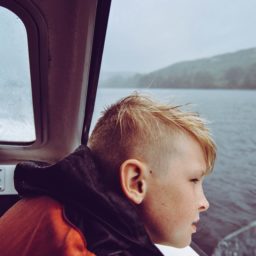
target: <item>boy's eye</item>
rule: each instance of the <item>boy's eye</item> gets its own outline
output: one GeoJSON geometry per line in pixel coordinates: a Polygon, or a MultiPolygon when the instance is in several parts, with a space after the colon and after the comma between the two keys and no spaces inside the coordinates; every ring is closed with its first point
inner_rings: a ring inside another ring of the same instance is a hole
{"type": "Polygon", "coordinates": [[[191,179],[191,182],[196,183],[200,180],[196,178],[195,179],[191,179]]]}

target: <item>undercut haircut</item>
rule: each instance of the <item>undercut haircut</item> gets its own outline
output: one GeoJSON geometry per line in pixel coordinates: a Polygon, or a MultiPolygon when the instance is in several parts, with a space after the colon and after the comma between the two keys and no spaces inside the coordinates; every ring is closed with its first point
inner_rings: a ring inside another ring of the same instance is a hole
{"type": "Polygon", "coordinates": [[[197,113],[183,110],[181,106],[174,106],[167,104],[163,104],[153,100],[150,97],[135,93],[120,100],[116,103],[110,106],[104,110],[93,131],[88,141],[88,145],[100,167],[104,171],[118,171],[121,165],[125,160],[133,158],[143,161],[150,161],[154,155],[164,156],[165,151],[171,152],[170,148],[173,147],[169,144],[175,143],[175,137],[182,135],[190,135],[198,142],[202,149],[207,169],[205,174],[209,174],[213,168],[216,156],[216,147],[205,121],[197,113]]]}

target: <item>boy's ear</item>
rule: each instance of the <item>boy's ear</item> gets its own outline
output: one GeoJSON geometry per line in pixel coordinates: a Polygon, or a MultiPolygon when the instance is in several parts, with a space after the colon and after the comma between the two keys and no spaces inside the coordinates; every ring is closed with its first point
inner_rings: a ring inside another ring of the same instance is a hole
{"type": "Polygon", "coordinates": [[[125,194],[133,203],[138,204],[142,203],[146,195],[147,189],[148,189],[146,177],[147,169],[146,165],[138,160],[134,159],[129,159],[125,161],[121,164],[120,171],[120,177],[121,185],[122,189],[125,194]]]}

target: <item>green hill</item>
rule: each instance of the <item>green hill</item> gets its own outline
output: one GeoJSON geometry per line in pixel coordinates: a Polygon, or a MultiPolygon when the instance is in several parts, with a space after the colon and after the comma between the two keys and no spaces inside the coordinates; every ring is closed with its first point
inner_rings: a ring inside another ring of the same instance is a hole
{"type": "Polygon", "coordinates": [[[219,55],[213,57],[189,61],[180,62],[147,74],[139,74],[128,77],[117,75],[111,77],[101,83],[101,86],[106,87],[117,87],[122,88],[122,87],[145,88],[203,88],[226,89],[256,89],[256,48],[250,48],[252,49],[241,50],[236,52],[219,55]]]}

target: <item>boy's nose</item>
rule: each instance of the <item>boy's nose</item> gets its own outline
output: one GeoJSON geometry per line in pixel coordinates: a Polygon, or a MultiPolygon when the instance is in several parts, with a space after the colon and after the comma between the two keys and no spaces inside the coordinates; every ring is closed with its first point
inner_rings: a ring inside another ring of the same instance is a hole
{"type": "Polygon", "coordinates": [[[207,211],[210,205],[204,193],[202,193],[202,195],[201,199],[199,203],[199,212],[207,211]]]}

